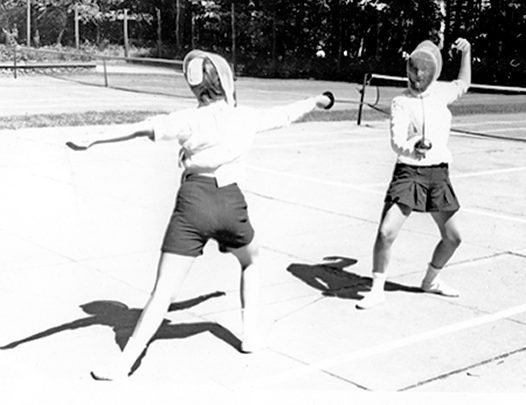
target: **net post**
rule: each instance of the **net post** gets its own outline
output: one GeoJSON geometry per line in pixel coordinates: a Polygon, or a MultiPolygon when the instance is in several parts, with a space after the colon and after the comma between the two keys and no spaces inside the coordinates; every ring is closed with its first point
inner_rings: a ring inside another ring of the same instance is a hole
{"type": "Polygon", "coordinates": [[[106,58],[103,57],[102,60],[103,64],[103,68],[104,78],[105,87],[108,87],[107,67],[106,58]]]}
{"type": "Polygon", "coordinates": [[[362,88],[360,91],[361,95],[360,96],[359,108],[358,112],[357,123],[358,126],[361,125],[361,121],[364,101],[366,89],[369,78],[369,74],[367,72],[364,76],[362,88]]]}

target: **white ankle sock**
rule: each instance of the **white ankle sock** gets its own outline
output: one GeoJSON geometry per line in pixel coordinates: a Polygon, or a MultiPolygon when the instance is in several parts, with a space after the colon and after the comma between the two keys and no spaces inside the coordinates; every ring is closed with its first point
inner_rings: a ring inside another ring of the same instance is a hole
{"type": "Polygon", "coordinates": [[[385,300],[385,293],[384,291],[386,279],[386,273],[377,273],[373,272],[373,280],[371,290],[355,305],[359,309],[369,309],[374,307],[384,302],[385,300]]]}
{"type": "Polygon", "coordinates": [[[373,277],[371,291],[384,291],[387,275],[384,273],[373,272],[373,277]]]}
{"type": "Polygon", "coordinates": [[[430,262],[428,266],[423,282],[427,284],[433,284],[438,277],[442,269],[434,267],[430,262]]]}

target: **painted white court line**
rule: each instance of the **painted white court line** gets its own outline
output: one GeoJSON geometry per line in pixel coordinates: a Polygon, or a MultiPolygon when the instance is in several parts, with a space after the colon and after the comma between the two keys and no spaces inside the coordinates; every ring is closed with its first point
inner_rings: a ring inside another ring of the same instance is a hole
{"type": "Polygon", "coordinates": [[[257,171],[273,175],[274,176],[279,176],[299,180],[316,183],[324,185],[346,188],[357,190],[361,190],[368,191],[375,194],[383,194],[384,192],[377,191],[373,190],[369,190],[369,188],[382,185],[387,186],[385,182],[381,183],[359,186],[347,183],[334,181],[330,181],[323,179],[318,179],[306,176],[282,172],[250,165],[247,165],[247,168],[257,171]]]}
{"type": "MultiPolygon", "coordinates": [[[[247,165],[248,168],[261,172],[305,181],[321,184],[366,191],[376,194],[383,194],[384,191],[373,190],[374,188],[383,186],[388,187],[388,182],[372,183],[361,185],[356,185],[342,182],[330,181],[323,179],[318,179],[311,177],[268,169],[251,165],[247,165]]],[[[477,172],[465,173],[450,176],[452,179],[461,178],[486,176],[526,171],[526,167],[515,167],[517,168],[512,168],[493,170],[489,170],[477,172]]]]}
{"type": "Polygon", "coordinates": [[[358,133],[362,138],[357,139],[361,139],[379,138],[388,140],[384,133],[373,131],[367,133],[366,137],[363,137],[365,131],[360,131],[355,128],[349,128],[333,127],[323,128],[323,130],[318,131],[318,127],[311,127],[307,130],[300,128],[295,128],[291,132],[283,129],[269,132],[260,133],[255,136],[255,140],[281,139],[286,138],[327,138],[333,136],[345,137],[352,136],[357,136],[358,133]]]}
{"type": "Polygon", "coordinates": [[[472,208],[461,208],[462,211],[465,212],[481,216],[489,217],[502,220],[513,222],[526,224],[526,218],[513,217],[511,216],[495,213],[483,210],[472,208]]]}
{"type": "MultiPolygon", "coordinates": [[[[343,182],[331,181],[295,174],[287,173],[255,166],[247,164],[247,168],[264,173],[270,174],[274,176],[279,176],[324,185],[338,187],[342,189],[349,189],[363,191],[377,195],[384,195],[389,182],[372,183],[361,185],[357,185],[343,182]]],[[[476,215],[504,220],[519,223],[526,223],[526,219],[491,212],[479,209],[473,208],[462,207],[462,211],[476,215]]],[[[452,177],[452,178],[471,177],[483,176],[524,171],[526,171],[526,167],[503,169],[461,174],[452,177]]]]}
{"type": "Polygon", "coordinates": [[[490,323],[514,316],[526,312],[526,303],[518,306],[492,314],[485,315],[477,318],[467,320],[430,331],[388,342],[364,349],[343,354],[307,365],[299,367],[289,371],[280,373],[254,382],[255,386],[268,386],[300,378],[316,372],[324,371],[339,366],[346,365],[351,362],[364,359],[425,341],[490,323]]]}
{"type": "Polygon", "coordinates": [[[382,138],[363,138],[361,139],[354,139],[336,140],[332,140],[313,142],[302,142],[281,144],[263,145],[254,145],[250,148],[255,149],[271,149],[291,147],[306,146],[331,145],[329,144],[345,144],[368,143],[378,141],[386,141],[382,138]]]}
{"type": "MultiPolygon", "coordinates": [[[[508,132],[514,132],[526,129],[526,127],[522,126],[523,127],[519,127],[501,128],[497,128],[485,130],[489,133],[508,132]]],[[[484,129],[483,131],[480,133],[484,133],[484,129]]]]}
{"type": "Polygon", "coordinates": [[[452,179],[459,178],[478,177],[482,176],[495,175],[510,173],[525,171],[526,171],[526,167],[513,167],[515,168],[511,168],[492,170],[487,170],[483,171],[466,173],[456,174],[451,176],[452,179]]]}
{"type": "Polygon", "coordinates": [[[249,91],[256,93],[272,94],[274,95],[277,93],[281,95],[288,95],[296,97],[304,97],[306,93],[303,91],[281,91],[274,89],[268,89],[270,90],[259,88],[253,88],[249,91]]]}
{"type": "Polygon", "coordinates": [[[454,123],[453,125],[454,127],[463,126],[477,126],[498,125],[502,125],[519,124],[526,123],[526,120],[505,120],[501,121],[488,121],[466,122],[462,122],[454,123]]]}

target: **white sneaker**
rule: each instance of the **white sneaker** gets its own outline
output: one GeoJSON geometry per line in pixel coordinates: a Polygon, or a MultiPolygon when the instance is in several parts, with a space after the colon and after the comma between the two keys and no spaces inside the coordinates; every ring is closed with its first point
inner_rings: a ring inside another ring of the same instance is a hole
{"type": "Polygon", "coordinates": [[[266,345],[264,341],[259,336],[255,336],[251,335],[249,336],[245,335],[242,340],[240,351],[243,353],[248,354],[260,351],[266,348],[266,345]]]}
{"type": "Polygon", "coordinates": [[[266,348],[265,344],[260,341],[243,341],[241,345],[241,347],[240,351],[245,354],[249,354],[263,350],[266,348]]]}
{"type": "Polygon", "coordinates": [[[436,279],[431,283],[425,282],[425,279],[422,283],[421,288],[424,292],[436,294],[448,297],[459,297],[460,295],[459,291],[449,286],[442,281],[437,279],[436,279]]]}
{"type": "Polygon", "coordinates": [[[119,367],[113,364],[103,364],[105,365],[98,366],[96,370],[90,372],[91,377],[98,381],[117,381],[122,380],[127,378],[129,374],[127,370],[125,370],[121,367],[119,367]]]}
{"type": "Polygon", "coordinates": [[[356,305],[356,309],[361,309],[363,310],[372,308],[385,302],[385,292],[382,290],[377,291],[371,290],[368,294],[363,297],[356,305]]]}

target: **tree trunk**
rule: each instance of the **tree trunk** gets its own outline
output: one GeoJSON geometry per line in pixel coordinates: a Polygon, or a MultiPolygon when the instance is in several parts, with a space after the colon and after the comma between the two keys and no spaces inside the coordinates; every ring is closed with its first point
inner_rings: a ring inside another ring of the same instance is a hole
{"type": "Polygon", "coordinates": [[[495,17],[495,28],[494,33],[497,46],[497,53],[495,56],[498,58],[500,58],[503,52],[503,38],[504,28],[503,13],[502,0],[491,0],[491,6],[492,10],[494,10],[493,14],[495,17]]]}
{"type": "Polygon", "coordinates": [[[275,4],[272,11],[272,67],[273,73],[275,76],[277,69],[277,59],[276,48],[277,34],[276,19],[276,15],[275,4]]]}
{"type": "Polygon", "coordinates": [[[380,13],[377,13],[376,35],[375,57],[376,59],[380,59],[381,51],[381,38],[380,38],[382,22],[380,13]]]}
{"type": "Polygon", "coordinates": [[[65,27],[61,28],[57,37],[56,45],[61,45],[63,36],[65,32],[65,28],[63,28],[65,27]]]}
{"type": "Polygon", "coordinates": [[[453,32],[453,36],[457,38],[460,34],[460,30],[462,22],[463,14],[462,16],[463,4],[463,0],[457,0],[454,19],[455,17],[455,22],[453,32]]]}
{"type": "Polygon", "coordinates": [[[176,44],[177,52],[180,52],[182,47],[181,46],[180,24],[181,18],[180,19],[181,9],[181,4],[180,0],[176,0],[175,21],[175,32],[176,44]]]}

